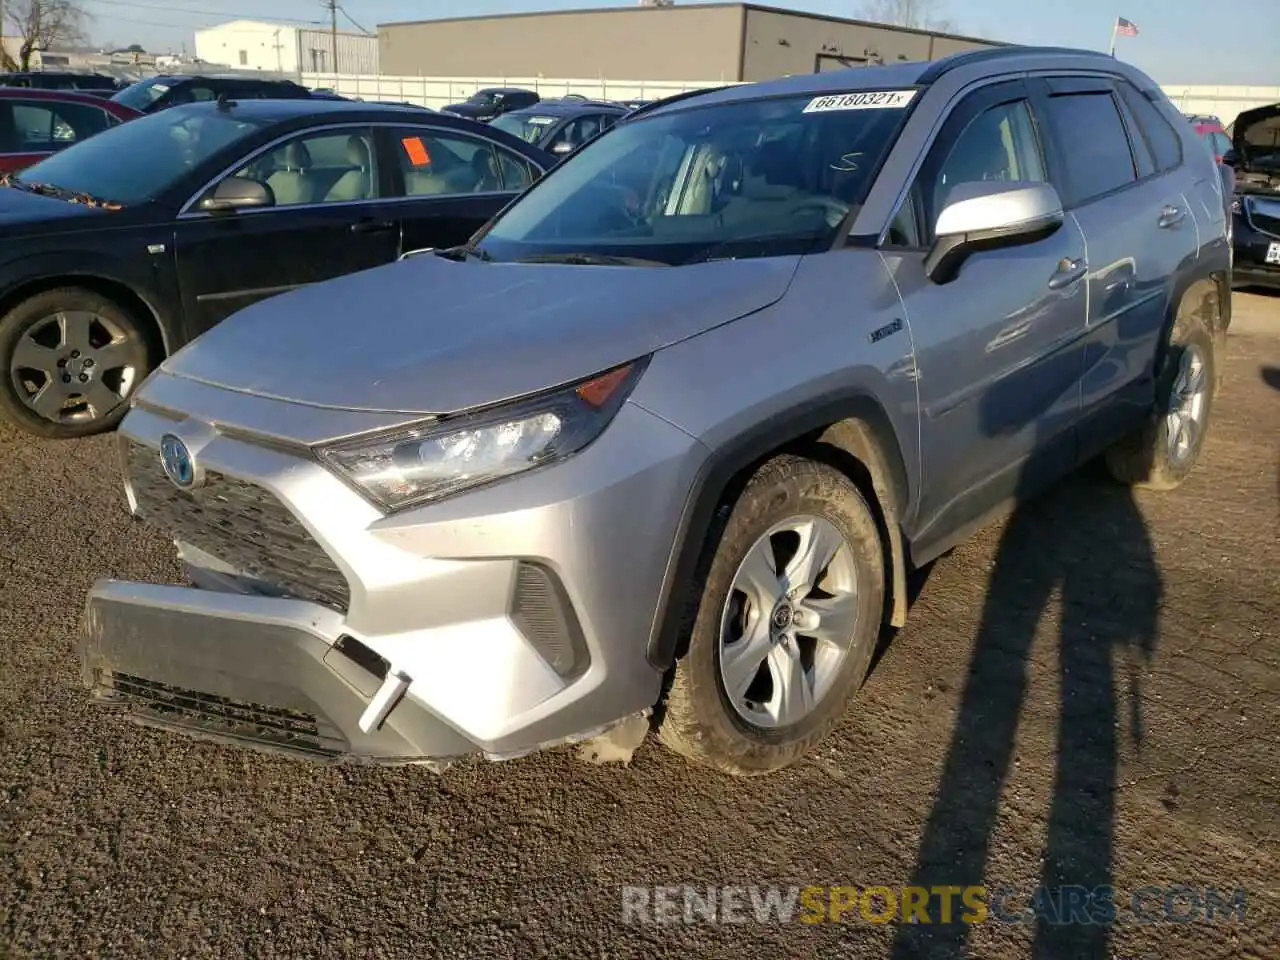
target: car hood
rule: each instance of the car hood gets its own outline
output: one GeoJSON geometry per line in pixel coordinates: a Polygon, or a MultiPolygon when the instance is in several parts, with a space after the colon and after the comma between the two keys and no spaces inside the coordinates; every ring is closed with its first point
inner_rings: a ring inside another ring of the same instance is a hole
{"type": "Polygon", "coordinates": [[[170,374],[260,396],[334,408],[426,415],[448,413],[533,393],[600,372],[766,307],[783,297],[800,257],[721,261],[677,267],[633,267],[457,262],[427,254],[283,294],[240,311],[169,358],[162,367],[170,374]]]}
{"type": "MultiPolygon", "coordinates": [[[[1240,159],[1247,165],[1251,160],[1264,140],[1274,144],[1280,142],[1280,102],[1243,112],[1237,116],[1232,125],[1232,145],[1240,159]]],[[[1273,148],[1273,152],[1280,152],[1280,146],[1273,148]]]]}
{"type": "Polygon", "coordinates": [[[105,209],[36,194],[12,187],[0,187],[0,225],[6,226],[41,221],[104,214],[105,209]]]}

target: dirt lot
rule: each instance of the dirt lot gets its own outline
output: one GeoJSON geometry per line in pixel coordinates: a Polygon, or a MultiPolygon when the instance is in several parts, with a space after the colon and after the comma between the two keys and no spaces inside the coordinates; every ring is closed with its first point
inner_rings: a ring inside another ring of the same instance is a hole
{"type": "Polygon", "coordinates": [[[1240,296],[1229,351],[1229,381],[1204,458],[1190,483],[1174,494],[1130,493],[1082,475],[938,562],[922,585],[909,627],[897,636],[837,734],[814,758],[775,778],[739,783],[691,768],[648,741],[629,769],[585,767],[568,750],[497,765],[457,765],[442,778],[417,770],[324,769],[147,732],[87,705],[70,648],[86,589],[96,576],[163,578],[173,574],[169,547],[127,517],[109,439],[62,445],[34,441],[0,429],[0,955],[21,956],[639,957],[955,956],[965,933],[973,956],[1024,956],[1033,948],[1034,927],[991,920],[968,928],[867,924],[853,910],[844,924],[622,925],[621,885],[989,884],[1027,892],[1037,884],[1114,885],[1120,903],[1146,885],[1248,890],[1245,920],[1042,928],[1033,950],[1038,957],[1276,957],[1280,933],[1280,572],[1277,517],[1280,439],[1280,297],[1240,296]]]}

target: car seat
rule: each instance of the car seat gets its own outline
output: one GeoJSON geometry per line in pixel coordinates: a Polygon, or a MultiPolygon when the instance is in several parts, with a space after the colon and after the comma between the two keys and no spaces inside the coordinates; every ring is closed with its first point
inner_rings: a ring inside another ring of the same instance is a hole
{"type": "Polygon", "coordinates": [[[347,161],[353,167],[341,176],[328,191],[325,197],[325,202],[338,202],[371,199],[373,194],[372,159],[368,144],[364,138],[358,135],[351,135],[347,141],[347,161]]]}
{"type": "Polygon", "coordinates": [[[271,189],[279,205],[310,203],[312,199],[313,185],[308,173],[312,163],[310,153],[305,142],[295,140],[273,155],[276,166],[266,179],[266,183],[271,189]]]}

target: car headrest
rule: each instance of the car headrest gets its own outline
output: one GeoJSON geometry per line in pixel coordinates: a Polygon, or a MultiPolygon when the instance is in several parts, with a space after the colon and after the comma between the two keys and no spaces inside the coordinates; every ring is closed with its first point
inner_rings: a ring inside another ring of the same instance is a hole
{"type": "Polygon", "coordinates": [[[351,135],[347,141],[346,149],[348,162],[353,165],[362,169],[369,168],[371,159],[368,145],[364,138],[358,135],[351,135]]]}
{"type": "Polygon", "coordinates": [[[286,145],[283,151],[282,161],[286,170],[304,170],[311,167],[311,158],[309,150],[304,141],[295,141],[286,145]]]}

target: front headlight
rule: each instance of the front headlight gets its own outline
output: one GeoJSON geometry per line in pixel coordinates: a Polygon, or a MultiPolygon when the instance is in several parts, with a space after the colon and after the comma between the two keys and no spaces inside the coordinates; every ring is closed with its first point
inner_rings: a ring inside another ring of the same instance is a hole
{"type": "Polygon", "coordinates": [[[321,447],[316,452],[320,460],[384,510],[392,511],[438,499],[536,467],[563,460],[584,449],[602,433],[630,393],[646,365],[648,359],[636,361],[552,392],[415,426],[365,436],[321,447]]]}

